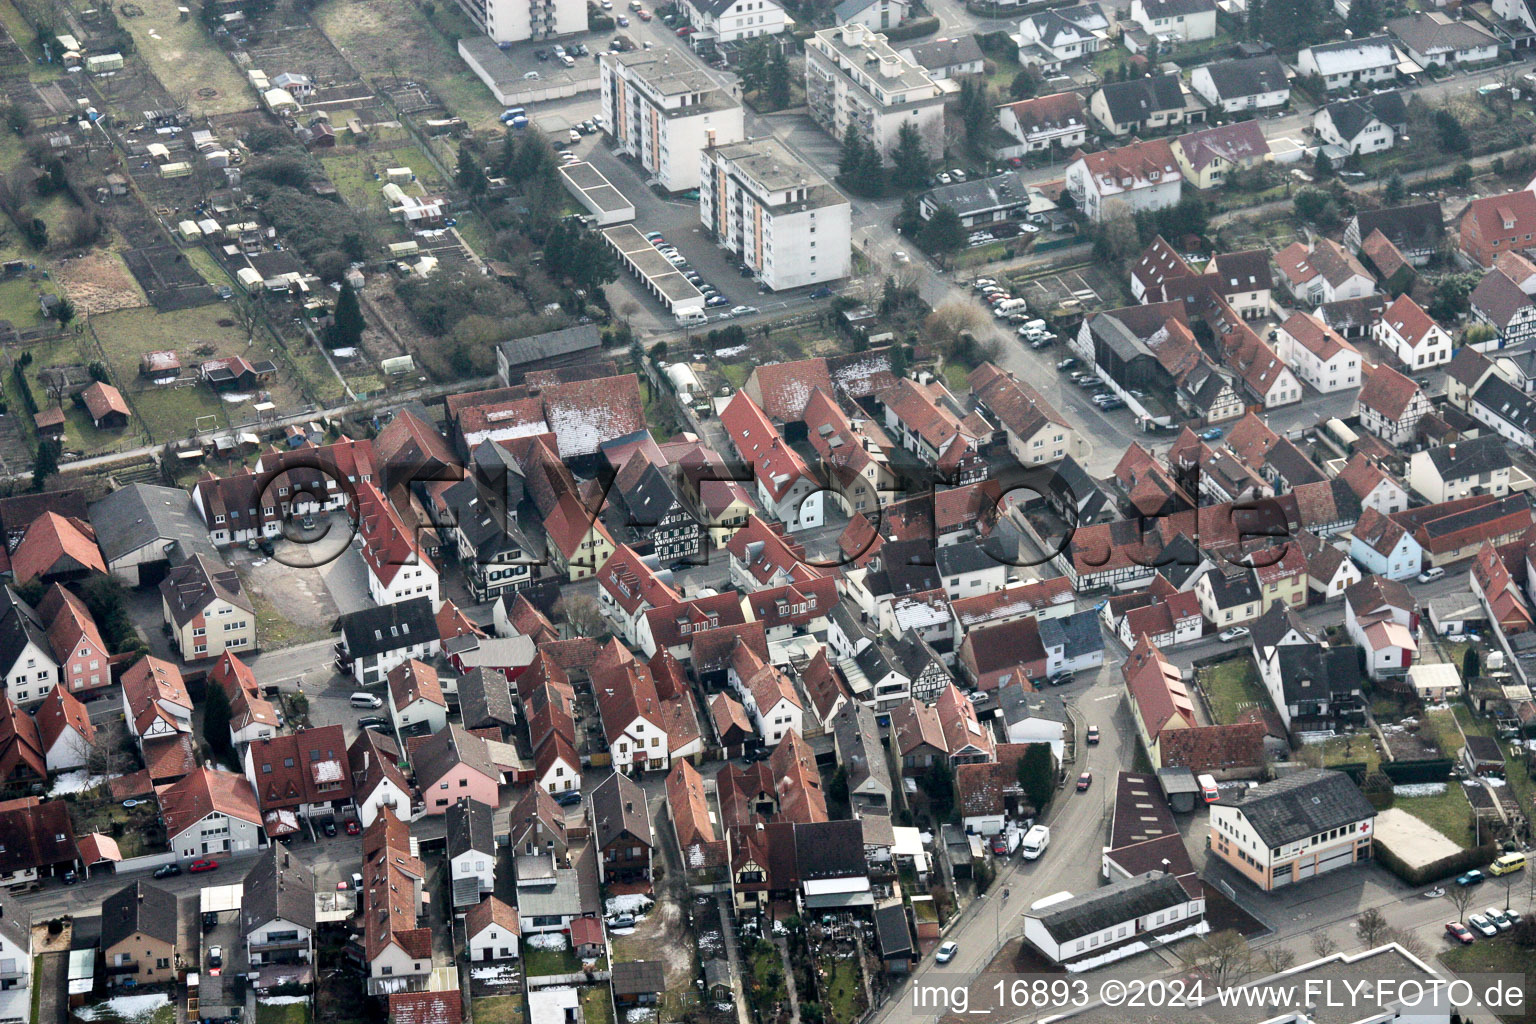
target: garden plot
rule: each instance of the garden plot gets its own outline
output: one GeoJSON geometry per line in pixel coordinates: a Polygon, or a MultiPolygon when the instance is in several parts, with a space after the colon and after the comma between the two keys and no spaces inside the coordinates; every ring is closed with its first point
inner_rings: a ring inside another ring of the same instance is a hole
{"type": "Polygon", "coordinates": [[[172,96],[196,114],[207,116],[254,108],[258,100],[228,56],[214,41],[196,16],[182,19],[178,0],[134,0],[131,7],[119,9],[120,23],[133,35],[136,47],[172,96]]]}
{"type": "Polygon", "coordinates": [[[121,255],[112,250],[94,249],[82,253],[76,258],[60,261],[55,268],[54,276],[79,313],[91,315],[144,305],[148,300],[121,255]]]}
{"type": "Polygon", "coordinates": [[[124,257],[128,268],[158,312],[165,313],[201,306],[218,300],[218,295],[184,253],[173,245],[164,244],[129,250],[124,257]]]}
{"type": "MultiPolygon", "coordinates": [[[[263,24],[263,31],[246,43],[245,49],[251,60],[250,67],[260,69],[270,78],[286,72],[295,72],[309,75],[318,90],[362,84],[352,66],[325,35],[301,13],[288,7],[269,16],[267,22],[283,21],[280,26],[263,24]]],[[[354,94],[365,94],[366,89],[352,89],[354,94]]]]}
{"type": "Polygon", "coordinates": [[[1022,284],[1019,294],[1026,299],[1031,311],[1042,315],[1070,302],[1076,301],[1086,311],[1102,308],[1116,300],[1116,289],[1094,268],[1089,267],[1057,274],[1049,274],[1034,278],[1022,284]]]}

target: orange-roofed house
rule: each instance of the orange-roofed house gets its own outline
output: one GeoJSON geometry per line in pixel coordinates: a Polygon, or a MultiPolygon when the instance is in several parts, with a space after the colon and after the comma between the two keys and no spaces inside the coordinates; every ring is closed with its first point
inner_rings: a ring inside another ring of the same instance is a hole
{"type": "Polygon", "coordinates": [[[51,511],[45,513],[30,524],[21,541],[11,554],[12,575],[18,585],[37,579],[44,583],[69,582],[107,571],[105,562],[96,544],[94,531],[88,523],[61,516],[51,511]]]}
{"type": "Polygon", "coordinates": [[[472,962],[514,959],[518,957],[521,932],[519,917],[516,909],[492,895],[470,909],[465,918],[468,958],[472,962]]]}
{"type": "Polygon", "coordinates": [[[1297,376],[1316,390],[1323,393],[1356,389],[1360,386],[1362,361],[1360,353],[1351,343],[1310,313],[1298,310],[1277,329],[1276,346],[1279,356],[1297,376]]]}
{"type": "Polygon", "coordinates": [[[170,848],[184,859],[257,849],[262,840],[262,818],[255,794],[245,776],[203,767],[161,790],[159,799],[170,848]]]}
{"type": "Polygon", "coordinates": [[[1161,765],[1161,739],[1168,731],[1198,727],[1194,700],[1183,680],[1179,669],[1161,655],[1148,637],[1143,637],[1122,666],[1122,674],[1129,692],[1132,715],[1140,739],[1153,765],[1161,765]]]}
{"type": "Polygon", "coordinates": [[[1387,307],[1373,331],[1376,342],[1394,355],[1401,365],[1414,372],[1451,362],[1452,354],[1451,335],[1430,317],[1408,294],[1403,294],[1387,307]]]}
{"type": "MultiPolygon", "coordinates": [[[[1000,128],[1022,143],[1022,151],[1033,152],[1054,148],[1070,151],[1086,142],[1088,119],[1077,92],[1063,92],[1019,101],[998,107],[1000,128]]],[[[1018,155],[1019,147],[1010,147],[1009,155],[1018,155]]]]}
{"type": "Polygon", "coordinates": [[[1168,140],[1152,140],[1144,142],[1133,142],[1120,148],[1090,154],[1078,151],[1068,165],[1065,176],[1066,186],[1083,212],[1095,223],[1104,221],[1120,208],[1131,214],[1144,210],[1156,210],[1176,205],[1181,198],[1183,177],[1168,140]]]}
{"type": "Polygon", "coordinates": [[[1536,194],[1527,189],[1475,199],[1464,209],[1458,222],[1461,250],[1479,266],[1486,268],[1493,266],[1499,256],[1509,252],[1524,253],[1536,246],[1532,239],[1536,232],[1536,194]]]}
{"type": "Polygon", "coordinates": [[[1366,296],[1375,292],[1375,280],[1359,261],[1339,244],[1325,238],[1317,238],[1310,250],[1301,242],[1294,242],[1276,254],[1275,261],[1288,289],[1297,300],[1313,306],[1366,296]]]}
{"type": "Polygon", "coordinates": [[[1057,462],[1070,453],[1075,443],[1076,433],[1069,423],[1034,387],[989,362],[971,372],[967,379],[980,408],[1007,430],[1009,450],[1026,467],[1057,462]]]}
{"type": "Polygon", "coordinates": [[[735,395],[720,414],[720,421],[742,462],[752,467],[754,489],[758,505],[769,512],[790,531],[814,528],[823,524],[825,513],[821,485],[801,457],[791,448],[765,413],[743,389],[735,395]]]}
{"type": "Polygon", "coordinates": [[[1411,379],[1385,365],[1367,365],[1364,369],[1363,383],[1357,399],[1357,409],[1361,426],[1390,445],[1405,445],[1414,438],[1420,420],[1433,410],[1431,404],[1418,385],[1411,379]]]}
{"type": "Polygon", "coordinates": [[[193,704],[179,669],[173,663],[146,654],[124,672],[121,679],[123,705],[130,732],[142,742],[192,732],[191,719],[193,704]]]}
{"type": "Polygon", "coordinates": [[[84,766],[88,761],[90,750],[96,736],[95,728],[84,705],[63,687],[54,687],[33,712],[48,771],[57,772],[84,766]]]}
{"type": "Polygon", "coordinates": [[[443,694],[438,673],[435,668],[419,660],[411,659],[391,670],[387,677],[389,710],[396,728],[403,733],[417,734],[436,733],[447,725],[447,701],[443,694]]]}
{"type": "Polygon", "coordinates": [[[438,570],[426,552],[421,548],[416,527],[406,523],[395,508],[372,483],[365,481],[357,486],[358,532],[363,560],[368,570],[369,593],[375,605],[389,605],[423,596],[430,599],[434,612],[440,604],[438,570]]]}
{"type": "Polygon", "coordinates": [[[754,725],[763,744],[772,747],[790,733],[801,734],[804,708],[789,677],[776,666],[766,663],[746,644],[738,643],[731,652],[729,680],[741,698],[742,705],[754,725]]]}
{"type": "Polygon", "coordinates": [[[59,668],[59,684],[67,687],[72,694],[78,695],[107,687],[112,681],[109,660],[105,644],[91,615],[79,598],[59,584],[54,584],[39,603],[37,609],[39,619],[47,625],[47,636],[59,668]]]}
{"type": "Polygon", "coordinates": [[[80,400],[97,429],[118,429],[127,426],[130,415],[130,410],[118,389],[113,385],[98,381],[93,383],[80,394],[80,400]]]}

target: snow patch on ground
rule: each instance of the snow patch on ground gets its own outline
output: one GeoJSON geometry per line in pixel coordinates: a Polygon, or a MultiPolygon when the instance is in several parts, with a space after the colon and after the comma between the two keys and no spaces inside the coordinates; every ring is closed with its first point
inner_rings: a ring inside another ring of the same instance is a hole
{"type": "Polygon", "coordinates": [[[499,965],[495,966],[485,966],[472,968],[470,972],[472,979],[492,983],[510,983],[516,980],[517,971],[514,965],[499,965]]]}
{"type": "Polygon", "coordinates": [[[633,1007],[626,1010],[625,1019],[629,1024],[644,1024],[656,1020],[656,1011],[654,1007],[633,1007]]]}
{"type": "Polygon", "coordinates": [[[255,395],[248,393],[228,393],[221,396],[223,400],[232,404],[240,404],[252,401],[255,395]]]}
{"type": "Polygon", "coordinates": [[[631,928],[610,928],[607,933],[611,936],[625,936],[634,934],[637,929],[631,928]]]}
{"type": "Polygon", "coordinates": [[[1447,788],[1445,783],[1421,783],[1417,784],[1407,784],[1393,787],[1393,794],[1398,797],[1420,797],[1435,796],[1444,794],[1447,788]]]}
{"type": "Polygon", "coordinates": [[[258,1002],[267,1005],[283,1005],[305,1003],[309,1002],[309,997],[300,995],[289,995],[287,996],[280,996],[262,997],[258,998],[258,1002]]]}
{"type": "Polygon", "coordinates": [[[568,944],[567,936],[558,932],[541,932],[530,935],[525,938],[525,945],[536,949],[553,950],[562,950],[567,948],[568,944]]]}
{"type": "Polygon", "coordinates": [[[628,913],[638,915],[647,911],[654,905],[654,901],[649,897],[643,894],[628,894],[611,897],[606,902],[606,914],[611,915],[628,913]]]}
{"type": "Polygon", "coordinates": [[[746,345],[740,345],[716,350],[714,354],[717,358],[726,359],[744,354],[748,351],[750,346],[746,345]]]}
{"type": "Polygon", "coordinates": [[[93,1020],[104,1011],[110,1011],[127,1022],[148,1021],[160,1007],[167,1005],[170,1001],[169,997],[162,993],[116,996],[103,1003],[79,1008],[74,1013],[87,1020],[93,1020]]]}
{"type": "Polygon", "coordinates": [[[97,787],[118,775],[90,775],[85,769],[62,773],[56,776],[49,792],[50,797],[83,792],[97,787]]]}

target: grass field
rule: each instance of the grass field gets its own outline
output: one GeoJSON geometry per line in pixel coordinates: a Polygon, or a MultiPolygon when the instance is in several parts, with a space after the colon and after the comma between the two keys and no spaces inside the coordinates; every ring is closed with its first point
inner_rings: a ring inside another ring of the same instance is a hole
{"type": "Polygon", "coordinates": [[[536,976],[572,973],[580,970],[580,963],[571,949],[565,948],[556,950],[536,948],[525,944],[523,950],[523,963],[525,976],[536,976]]]}
{"type": "MultiPolygon", "coordinates": [[[[62,405],[65,414],[66,428],[63,446],[65,451],[78,451],[88,456],[120,449],[135,447],[144,442],[144,436],[138,424],[131,422],[128,427],[117,430],[98,430],[82,406],[72,399],[65,399],[62,405]]],[[[51,367],[87,365],[97,357],[85,351],[79,343],[79,336],[71,333],[52,341],[29,347],[33,360],[24,372],[34,399],[40,410],[48,408],[54,403],[40,380],[42,371],[51,367]]],[[[15,408],[20,415],[25,410],[19,403],[15,408]]]]}
{"type": "Polygon", "coordinates": [[[19,330],[24,331],[40,326],[45,322],[39,303],[40,296],[44,294],[57,294],[57,287],[49,280],[30,280],[28,275],[0,282],[0,319],[6,320],[19,330]]]}
{"type": "Polygon", "coordinates": [[[1419,797],[1400,797],[1395,800],[1394,806],[1415,816],[1463,848],[1470,848],[1472,844],[1472,834],[1469,828],[1472,818],[1471,807],[1458,780],[1453,778],[1448,781],[1446,793],[1437,796],[1419,797]]]}
{"type": "Polygon", "coordinates": [[[580,991],[580,1001],[582,1010],[583,1024],[613,1024],[614,1009],[609,985],[604,984],[583,987],[580,991]]]}
{"type": "Polygon", "coordinates": [[[296,1003],[272,1004],[257,1002],[254,1024],[307,1024],[310,1019],[308,1003],[296,1003]]]}
{"type": "Polygon", "coordinates": [[[1211,667],[1203,672],[1200,679],[1216,724],[1233,724],[1241,712],[1256,705],[1262,708],[1269,706],[1269,698],[1259,680],[1257,668],[1251,656],[1244,654],[1211,667]]]}
{"type": "Polygon", "coordinates": [[[204,115],[218,115],[253,109],[258,105],[255,94],[229,59],[214,43],[195,16],[180,20],[177,0],[136,0],[136,5],[144,11],[141,17],[121,17],[121,23],[133,36],[138,49],[173,98],[184,94],[192,112],[204,115]]]}
{"type": "Polygon", "coordinates": [[[502,108],[482,82],[468,69],[444,31],[467,37],[477,32],[452,4],[436,3],[431,23],[412,0],[326,0],[315,8],[312,16],[332,42],[345,49],[349,57],[368,73],[381,77],[395,70],[412,75],[427,85],[451,111],[476,127],[493,127],[502,108]]]}
{"type": "MultiPolygon", "coordinates": [[[[1524,1006],[1529,1007],[1536,998],[1536,972],[1528,971],[1530,951],[1519,947],[1506,936],[1491,940],[1478,939],[1473,945],[1456,947],[1441,953],[1438,960],[1456,975],[1490,974],[1512,974],[1524,977],[1524,1006]]],[[[1527,1020],[1526,1009],[1509,1009],[1500,1019],[1511,1022],[1527,1020]]]]}
{"type": "Polygon", "coordinates": [[[850,959],[833,960],[832,968],[821,982],[825,989],[825,1005],[829,1020],[838,1024],[848,1024],[859,1016],[865,1004],[860,973],[857,961],[850,959]]]}
{"type": "Polygon", "coordinates": [[[428,191],[444,187],[428,157],[416,144],[402,142],[391,146],[373,146],[365,148],[343,148],[326,155],[322,162],[327,174],[344,200],[356,209],[375,212],[383,216],[387,211],[387,204],[381,195],[387,169],[397,167],[409,167],[416,176],[415,183],[402,183],[405,192],[421,195],[428,191]]]}
{"type": "Polygon", "coordinates": [[[474,1000],[472,1006],[474,1020],[479,1024],[524,1024],[526,1017],[523,997],[518,995],[488,997],[474,1000]]]}

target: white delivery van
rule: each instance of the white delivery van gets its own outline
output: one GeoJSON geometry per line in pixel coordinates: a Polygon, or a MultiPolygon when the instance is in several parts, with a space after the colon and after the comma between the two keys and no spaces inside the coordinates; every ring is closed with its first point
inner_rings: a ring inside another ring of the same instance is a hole
{"type": "Polygon", "coordinates": [[[1202,774],[1196,777],[1203,798],[1206,803],[1212,803],[1219,799],[1220,794],[1214,776],[1207,774],[1202,774]]]}

